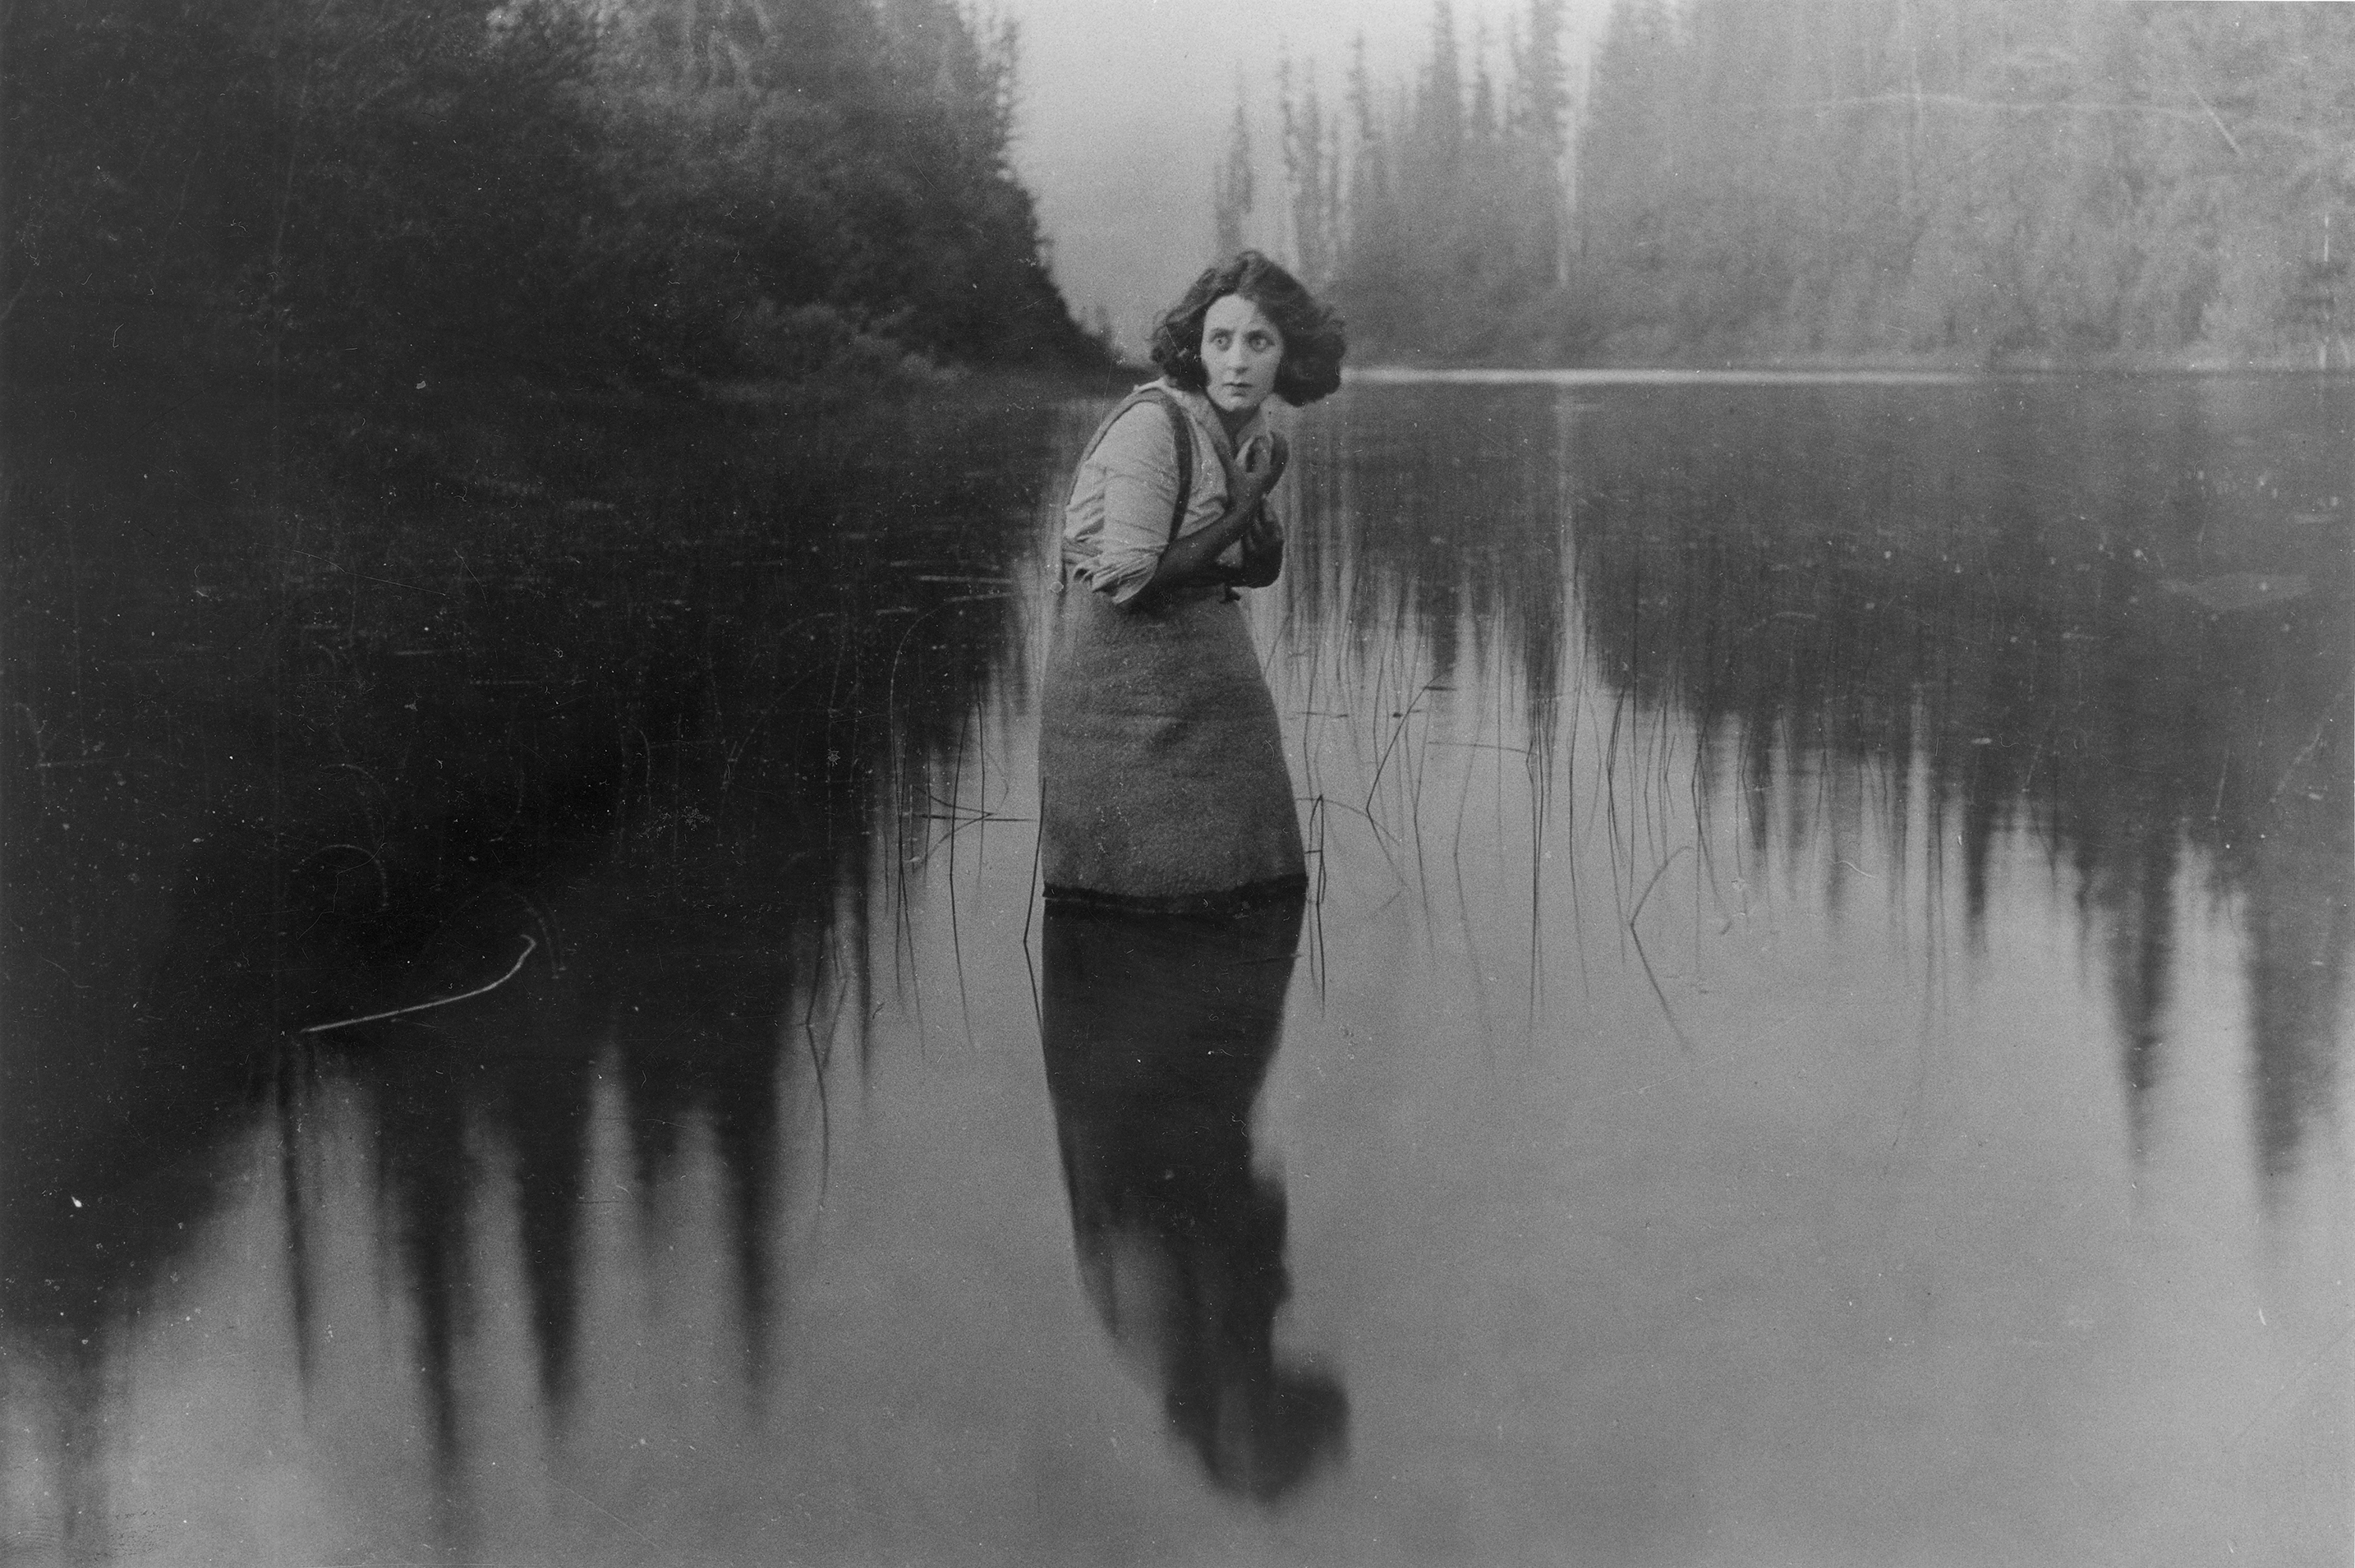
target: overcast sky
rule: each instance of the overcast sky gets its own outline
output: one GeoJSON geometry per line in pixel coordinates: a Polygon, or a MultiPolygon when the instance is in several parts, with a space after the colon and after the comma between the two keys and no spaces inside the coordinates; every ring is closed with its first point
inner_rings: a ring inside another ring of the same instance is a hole
{"type": "MultiPolygon", "coordinates": [[[[1209,261],[1212,238],[1211,179],[1233,111],[1239,70],[1251,87],[1255,142],[1265,166],[1255,213],[1265,242],[1278,243],[1277,132],[1273,85],[1276,61],[1287,48],[1298,68],[1314,60],[1327,106],[1340,105],[1352,38],[1362,30],[1376,80],[1400,78],[1426,55],[1434,0],[996,0],[1023,29],[1018,167],[1038,199],[1058,279],[1071,307],[1085,319],[1098,304],[1109,311],[1125,346],[1140,347],[1145,325],[1209,261]]],[[[1506,17],[1521,10],[1525,0],[1455,0],[1458,39],[1468,51],[1477,20],[1486,16],[1500,76],[1506,17]]],[[[1572,0],[1572,30],[1602,0],[1572,0]]]]}

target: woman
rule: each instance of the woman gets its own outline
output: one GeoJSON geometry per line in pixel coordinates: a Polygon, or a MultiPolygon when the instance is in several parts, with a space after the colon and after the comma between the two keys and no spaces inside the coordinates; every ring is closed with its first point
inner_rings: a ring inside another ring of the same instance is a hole
{"type": "Polygon", "coordinates": [[[1048,901],[1150,911],[1210,911],[1297,896],[1305,884],[1303,847],[1273,706],[1234,590],[1272,583],[1282,565],[1283,531],[1266,499],[1287,461],[1283,439],[1268,430],[1263,406],[1271,394],[1298,407],[1336,389],[1346,343],[1340,320],[1282,268],[1252,251],[1204,272],[1157,325],[1151,352],[1163,378],[1130,395],[1099,428],[1081,461],[1065,512],[1041,728],[1041,858],[1048,901]]]}

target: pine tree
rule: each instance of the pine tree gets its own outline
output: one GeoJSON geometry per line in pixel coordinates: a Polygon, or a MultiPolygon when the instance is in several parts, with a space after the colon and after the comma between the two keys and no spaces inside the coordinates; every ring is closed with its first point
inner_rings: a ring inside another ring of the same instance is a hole
{"type": "Polygon", "coordinates": [[[1297,98],[1293,91],[1289,61],[1280,64],[1278,80],[1284,155],[1297,273],[1313,290],[1328,287],[1334,274],[1339,201],[1338,134],[1321,106],[1313,64],[1307,70],[1297,98]]]}
{"type": "Polygon", "coordinates": [[[1245,248],[1247,222],[1254,206],[1254,157],[1250,129],[1246,85],[1238,76],[1235,106],[1225,158],[1215,175],[1213,194],[1215,244],[1218,257],[1229,257],[1245,248]]]}

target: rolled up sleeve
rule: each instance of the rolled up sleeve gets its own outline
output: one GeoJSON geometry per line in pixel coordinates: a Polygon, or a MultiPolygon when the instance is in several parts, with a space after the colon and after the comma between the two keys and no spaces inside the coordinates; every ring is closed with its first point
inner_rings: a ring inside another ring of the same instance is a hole
{"type": "Polygon", "coordinates": [[[1089,586],[1125,606],[1148,582],[1170,538],[1170,518],[1178,503],[1175,457],[1167,414],[1149,402],[1131,409],[1105,434],[1090,462],[1102,471],[1101,523],[1093,537],[1094,554],[1085,574],[1089,586]]]}

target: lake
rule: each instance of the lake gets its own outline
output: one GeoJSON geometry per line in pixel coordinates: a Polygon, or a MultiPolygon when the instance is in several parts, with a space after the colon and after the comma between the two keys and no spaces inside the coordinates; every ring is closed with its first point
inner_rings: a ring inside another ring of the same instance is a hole
{"type": "Polygon", "coordinates": [[[2350,1552],[2349,1016],[2355,783],[2350,731],[2355,385],[2345,379],[1586,377],[1363,380],[1296,419],[1286,575],[1250,601],[1310,845],[1311,901],[1296,921],[1080,923],[1039,910],[1034,869],[1041,575],[1064,475],[1108,399],[992,382],[865,422],[734,408],[703,424],[548,420],[536,435],[193,407],[34,414],[10,465],[0,1504],[11,1561],[134,1563],[2311,1564],[2350,1552]]]}

